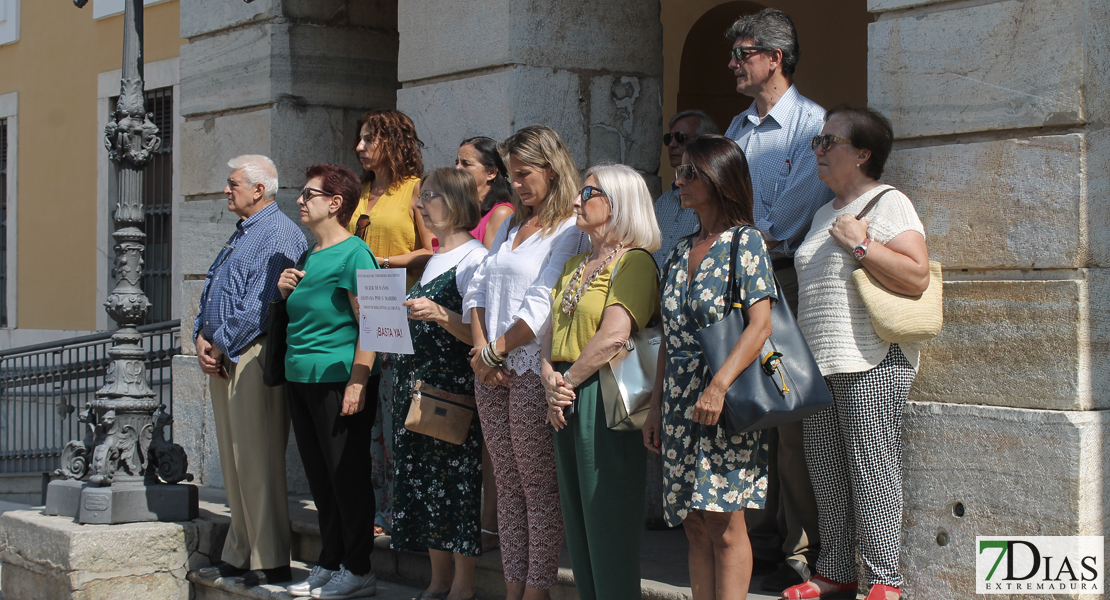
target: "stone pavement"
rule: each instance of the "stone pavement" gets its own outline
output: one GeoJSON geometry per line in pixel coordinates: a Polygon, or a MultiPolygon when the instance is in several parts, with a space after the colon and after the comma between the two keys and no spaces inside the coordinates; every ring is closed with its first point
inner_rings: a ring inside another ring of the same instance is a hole
{"type": "MultiPolygon", "coordinates": [[[[667,531],[644,531],[641,570],[643,581],[644,598],[652,600],[678,600],[689,598],[690,591],[686,557],[688,540],[681,528],[667,531]]],[[[376,541],[374,570],[379,574],[379,581],[392,580],[419,587],[427,583],[427,554],[413,553],[395,553],[397,564],[391,566],[381,564],[388,561],[388,537],[380,536],[376,541]]],[[[290,496],[290,513],[294,535],[293,555],[300,557],[311,556],[319,552],[319,539],[314,505],[309,497],[290,496]]],[[[501,553],[495,550],[479,557],[477,577],[482,600],[492,600],[498,597],[496,586],[487,587],[482,583],[501,576],[501,553]]],[[[201,487],[200,492],[200,509],[202,518],[225,521],[230,518],[222,489],[201,487]]],[[[552,593],[553,599],[575,600],[577,596],[573,591],[573,577],[565,545],[560,560],[560,584],[552,593]]],[[[748,599],[753,600],[776,600],[779,596],[759,591],[759,578],[753,580],[748,599]]]]}

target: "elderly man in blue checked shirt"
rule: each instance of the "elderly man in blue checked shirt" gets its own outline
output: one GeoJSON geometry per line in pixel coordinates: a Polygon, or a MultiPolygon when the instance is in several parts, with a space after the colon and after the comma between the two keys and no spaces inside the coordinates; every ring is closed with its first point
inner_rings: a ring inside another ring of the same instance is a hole
{"type": "MultiPolygon", "coordinates": [[[[676,183],[672,182],[669,188],[663,192],[654,204],[655,215],[662,234],[662,242],[660,247],[653,255],[658,268],[662,269],[668,255],[679,240],[697,231],[699,225],[697,214],[692,209],[682,208],[676,183]]],[[[710,116],[699,110],[687,110],[675,114],[670,120],[668,133],[663,135],[663,143],[668,152],[668,159],[671,167],[681,166],[685,144],[702,135],[717,134],[718,128],[710,116]]]]}
{"type": "MultiPolygon", "coordinates": [[[[729,65],[736,77],[738,92],[755,99],[749,108],[734,118],[725,135],[736,141],[747,157],[753,187],[755,225],[765,236],[775,273],[788,303],[796,315],[798,290],[792,255],[805,238],[817,209],[834,198],[830,189],[817,178],[816,158],[810,147],[811,138],[821,133],[826,110],[799,94],[792,81],[800,54],[795,28],[789,16],[778,10],[766,9],[756,14],[739,18],[725,35],[733,41],[729,65]]],[[[769,488],[762,520],[754,520],[750,533],[757,568],[777,561],[779,539],[785,563],[763,580],[762,589],[777,592],[808,579],[819,549],[816,503],[805,461],[801,422],[771,429],[769,461],[769,488]],[[786,527],[785,536],[780,537],[777,516],[779,499],[783,505],[786,527]]]]}
{"type": "Polygon", "coordinates": [[[301,229],[280,211],[275,199],[279,181],[274,163],[266,156],[246,155],[228,161],[232,170],[225,188],[229,210],[240,218],[235,230],[208,270],[193,333],[200,367],[208,374],[223,478],[232,519],[219,563],[199,570],[201,579],[238,576],[243,584],[251,586],[290,581],[290,539],[285,460],[290,418],[283,388],[265,386],[262,376],[269,303],[279,295],[276,283],[281,272],[293,266],[308,247],[301,229]]]}

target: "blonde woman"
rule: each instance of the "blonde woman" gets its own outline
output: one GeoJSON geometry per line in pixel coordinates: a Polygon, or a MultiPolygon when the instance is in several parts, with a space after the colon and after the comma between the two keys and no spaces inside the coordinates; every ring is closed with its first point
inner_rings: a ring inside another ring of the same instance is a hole
{"type": "Polygon", "coordinates": [[[575,202],[577,228],[589,235],[593,250],[569,259],[553,292],[554,305],[552,323],[545,336],[542,377],[550,406],[548,420],[556,429],[555,444],[561,502],[577,591],[581,600],[631,600],[640,598],[640,542],[643,529],[647,457],[640,431],[615,431],[608,429],[597,373],[635,333],[660,313],[657,269],[651,253],[660,246],[661,233],[654,217],[652,198],[641,175],[623,164],[592,167],[575,202]],[[572,405],[574,413],[563,412],[572,405]]]}
{"type": "Polygon", "coordinates": [[[555,585],[563,530],[551,429],[546,424],[547,405],[540,376],[540,340],[537,336],[547,330],[551,315],[551,292],[568,258],[589,249],[589,238],[575,227],[573,202],[579,190],[579,174],[559,134],[545,126],[527,126],[501,144],[502,154],[508,155],[510,175],[515,191],[513,217],[499,228],[488,256],[471,281],[464,302],[464,314],[471,324],[475,343],[471,363],[476,376],[475,391],[482,427],[493,463],[498,491],[498,518],[502,556],[509,600],[541,600],[549,598],[548,590],[555,585]]]}

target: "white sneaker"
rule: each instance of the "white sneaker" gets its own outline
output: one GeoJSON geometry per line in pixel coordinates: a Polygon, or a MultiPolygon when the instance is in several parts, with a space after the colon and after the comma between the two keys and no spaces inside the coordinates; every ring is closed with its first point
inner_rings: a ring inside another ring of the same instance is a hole
{"type": "Polygon", "coordinates": [[[337,571],[325,569],[318,565],[313,567],[308,577],[302,582],[290,585],[286,589],[289,594],[295,597],[309,597],[313,589],[320,587],[329,582],[332,577],[337,571]]]}
{"type": "Polygon", "coordinates": [[[324,586],[312,589],[311,597],[317,600],[343,600],[368,597],[376,594],[376,576],[371,572],[361,576],[353,574],[340,564],[340,568],[324,586]]]}

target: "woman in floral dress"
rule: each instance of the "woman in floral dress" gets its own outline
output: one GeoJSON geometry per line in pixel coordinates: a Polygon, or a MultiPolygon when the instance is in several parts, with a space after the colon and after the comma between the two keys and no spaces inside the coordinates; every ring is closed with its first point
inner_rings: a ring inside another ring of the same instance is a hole
{"type": "Polygon", "coordinates": [[[770,333],[770,306],[776,297],[773,273],[761,233],[752,226],[752,190],[745,158],[734,142],[720,136],[703,136],[687,144],[683,164],[675,170],[682,206],[697,211],[701,225],[697,233],[680,241],[670,253],[662,272],[662,308],[665,337],[655,394],[644,431],[645,445],[663,455],[664,515],[669,525],[683,524],[690,542],[689,563],[693,599],[746,598],[753,560],[743,512],[745,508],[763,508],[767,485],[765,433],[761,431],[729,436],[718,424],[726,390],[740,373],[754,361],[770,333]],[[736,278],[738,299],[750,322],[716,376],[710,374],[695,332],[721,320],[726,313],[729,273],[736,278]],[[740,236],[735,265],[730,258],[733,236],[740,236]]]}
{"type": "Polygon", "coordinates": [[[480,530],[482,466],[482,437],[477,413],[473,416],[467,436],[460,446],[405,429],[404,422],[412,400],[413,383],[418,380],[451,394],[473,396],[474,376],[468,358],[472,336],[471,329],[461,321],[462,292],[488,251],[469,232],[480,218],[476,188],[472,175],[464,171],[445,168],[434,171],[421,181],[421,191],[416,206],[428,229],[440,240],[440,246],[426,266],[421,279],[411,288],[407,298],[414,354],[394,354],[394,486],[392,547],[401,550],[429,550],[432,566],[432,582],[417,598],[467,600],[475,596],[474,579],[475,557],[481,554],[480,530]]]}

